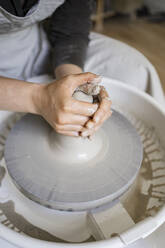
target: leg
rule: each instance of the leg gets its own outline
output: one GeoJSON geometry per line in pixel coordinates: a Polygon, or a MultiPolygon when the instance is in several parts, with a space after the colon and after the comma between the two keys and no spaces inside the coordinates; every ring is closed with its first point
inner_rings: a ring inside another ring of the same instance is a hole
{"type": "Polygon", "coordinates": [[[91,33],[91,38],[87,54],[86,62],[84,67],[85,71],[90,71],[103,76],[116,79],[139,89],[147,92],[160,102],[164,103],[164,95],[161,86],[159,78],[154,68],[148,60],[139,52],[135,49],[121,42],[99,34],[91,33]]]}

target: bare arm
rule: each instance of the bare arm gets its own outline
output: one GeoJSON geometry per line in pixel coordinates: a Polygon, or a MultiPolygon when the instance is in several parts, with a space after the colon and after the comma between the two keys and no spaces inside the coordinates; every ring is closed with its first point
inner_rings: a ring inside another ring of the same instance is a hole
{"type": "MultiPolygon", "coordinates": [[[[5,110],[19,112],[25,112],[37,114],[38,112],[36,104],[36,99],[40,98],[41,93],[43,86],[43,85],[32,83],[27,82],[15,79],[8,78],[0,76],[0,110],[5,110]]],[[[65,64],[67,65],[61,65],[57,67],[55,72],[57,80],[58,79],[59,79],[70,74],[78,74],[82,72],[81,68],[75,65],[69,64],[65,64]]]]}
{"type": "Polygon", "coordinates": [[[6,110],[11,111],[22,112],[37,113],[37,109],[36,108],[34,99],[36,98],[39,93],[39,92],[42,87],[42,85],[41,85],[30,83],[23,81],[9,78],[1,77],[0,75],[0,110],[6,110]]]}
{"type": "Polygon", "coordinates": [[[74,100],[72,96],[75,89],[80,85],[92,80],[97,76],[91,73],[81,73],[79,74],[66,76],[49,84],[40,84],[30,83],[23,81],[2,77],[0,77],[0,110],[6,110],[20,112],[26,112],[31,113],[38,114],[44,117],[49,123],[57,132],[62,134],[74,136],[78,136],[80,131],[84,130],[84,124],[88,121],[90,116],[96,111],[97,105],[89,103],[85,103],[74,100]]]}

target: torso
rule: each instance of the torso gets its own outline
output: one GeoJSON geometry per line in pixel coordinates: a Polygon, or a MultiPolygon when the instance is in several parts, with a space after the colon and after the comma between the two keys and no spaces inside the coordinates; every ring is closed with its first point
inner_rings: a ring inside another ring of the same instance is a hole
{"type": "Polygon", "coordinates": [[[64,0],[39,0],[28,12],[24,17],[16,16],[10,13],[0,6],[0,34],[6,34],[11,32],[15,32],[25,28],[29,26],[39,22],[43,20],[52,15],[56,8],[63,4],[64,0]]]}
{"type": "Polygon", "coordinates": [[[47,65],[49,60],[48,58],[49,48],[49,44],[46,36],[42,28],[42,25],[39,25],[40,22],[53,14],[54,11],[62,4],[63,4],[64,0],[39,0],[30,10],[24,17],[16,16],[6,11],[4,8],[0,7],[0,56],[2,63],[0,63],[0,75],[25,80],[31,77],[45,73],[45,64],[47,65]]]}
{"type": "Polygon", "coordinates": [[[25,16],[28,11],[33,5],[37,3],[38,0],[15,0],[17,1],[9,0],[0,0],[0,6],[6,10],[8,12],[14,15],[19,16],[25,16]]]}

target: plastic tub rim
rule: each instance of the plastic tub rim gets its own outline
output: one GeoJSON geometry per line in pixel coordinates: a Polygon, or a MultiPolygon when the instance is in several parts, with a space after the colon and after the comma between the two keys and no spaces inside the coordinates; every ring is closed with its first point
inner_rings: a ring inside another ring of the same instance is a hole
{"type": "MultiPolygon", "coordinates": [[[[5,226],[1,223],[0,224],[0,237],[5,240],[23,248],[29,248],[29,246],[33,246],[36,248],[46,248],[44,247],[50,248],[57,247],[61,248],[61,247],[65,248],[74,247],[81,247],[86,248],[87,246],[92,247],[102,247],[100,246],[104,245],[104,247],[109,247],[109,245],[111,245],[117,248],[121,248],[126,246],[126,245],[138,240],[139,239],[139,235],[141,235],[140,238],[143,238],[148,236],[149,235],[159,227],[164,221],[165,223],[165,206],[162,206],[162,207],[157,213],[154,217],[148,217],[134,225],[133,228],[129,229],[126,231],[120,234],[120,236],[113,237],[107,240],[104,240],[92,242],[78,243],[80,244],[70,243],[64,243],[50,242],[37,239],[17,232],[5,226]],[[148,226],[152,226],[150,230],[146,230],[145,234],[143,228],[143,233],[139,233],[139,229],[141,226],[142,228],[145,223],[148,223],[148,226]],[[130,236],[130,241],[126,242],[125,242],[123,238],[125,235],[130,236]],[[137,239],[132,239],[132,232],[133,230],[134,234],[137,232],[137,239]]],[[[144,98],[150,103],[156,107],[156,109],[164,115],[165,115],[165,109],[163,109],[163,106],[158,103],[155,99],[146,93],[141,91],[136,88],[131,87],[121,82],[121,81],[104,77],[110,84],[119,86],[143,98],[144,98]]]]}

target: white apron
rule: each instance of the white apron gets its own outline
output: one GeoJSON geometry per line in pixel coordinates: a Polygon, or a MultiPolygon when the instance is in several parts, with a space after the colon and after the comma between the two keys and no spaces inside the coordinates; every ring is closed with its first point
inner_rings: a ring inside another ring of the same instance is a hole
{"type": "MultiPolygon", "coordinates": [[[[25,17],[20,17],[12,15],[0,7],[0,75],[20,79],[27,80],[32,77],[43,74],[51,73],[50,50],[50,45],[47,39],[47,37],[40,22],[51,15],[65,0],[39,0],[39,2],[29,11],[25,17]]],[[[128,84],[141,90],[146,91],[154,97],[159,103],[164,104],[164,95],[159,78],[154,68],[144,56],[136,50],[129,46],[123,43],[99,34],[91,33],[90,38],[91,38],[88,49],[84,69],[86,71],[90,71],[108,77],[120,80],[128,84]]]]}

